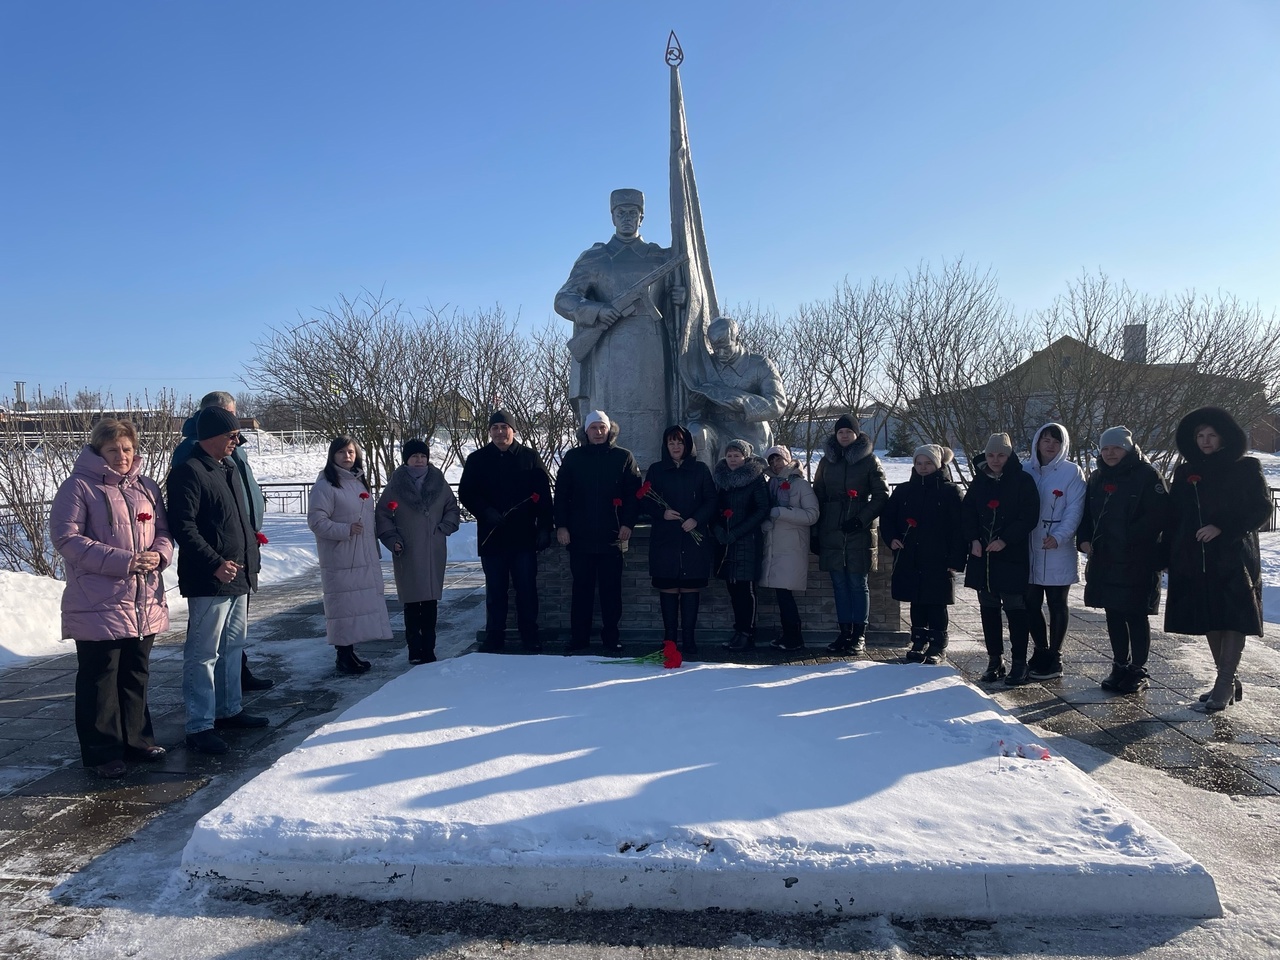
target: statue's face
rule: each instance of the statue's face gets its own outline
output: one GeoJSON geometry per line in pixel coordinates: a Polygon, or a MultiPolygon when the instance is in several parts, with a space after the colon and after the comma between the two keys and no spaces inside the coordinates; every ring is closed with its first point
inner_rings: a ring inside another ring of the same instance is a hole
{"type": "Polygon", "coordinates": [[[720,325],[709,330],[709,342],[712,354],[715,359],[723,363],[731,360],[735,357],[737,350],[737,345],[731,329],[726,325],[720,325]]]}
{"type": "Polygon", "coordinates": [[[639,206],[632,204],[620,204],[613,209],[612,217],[617,235],[623,239],[631,239],[637,236],[643,219],[643,214],[639,206]]]}

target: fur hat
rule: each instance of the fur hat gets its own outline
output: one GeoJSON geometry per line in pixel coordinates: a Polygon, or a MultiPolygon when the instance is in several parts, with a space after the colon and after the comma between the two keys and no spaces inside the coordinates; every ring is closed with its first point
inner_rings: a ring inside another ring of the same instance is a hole
{"type": "Polygon", "coordinates": [[[1104,430],[1100,438],[1099,447],[1114,446],[1119,446],[1127,450],[1134,450],[1134,444],[1131,432],[1124,426],[1117,426],[1104,430]]]}
{"type": "Polygon", "coordinates": [[[416,454],[422,454],[429,457],[429,446],[425,441],[419,438],[414,438],[406,441],[402,446],[401,454],[403,463],[407,463],[412,456],[416,454]]]}
{"type": "Polygon", "coordinates": [[[856,418],[850,413],[845,413],[840,416],[833,429],[836,433],[841,429],[847,428],[852,430],[856,433],[860,433],[858,422],[856,418]]]}
{"type": "Polygon", "coordinates": [[[506,411],[500,409],[493,412],[489,418],[488,424],[491,426],[498,424],[506,424],[515,428],[506,411]]]}
{"type": "Polygon", "coordinates": [[[644,195],[642,191],[632,188],[620,188],[612,191],[610,195],[610,213],[620,205],[629,204],[637,206],[643,215],[644,209],[644,195]]]}
{"type": "Polygon", "coordinates": [[[602,422],[607,429],[612,426],[610,419],[604,411],[599,410],[595,410],[588,413],[584,420],[583,426],[584,430],[592,424],[596,422],[602,422]]]}
{"type": "Polygon", "coordinates": [[[753,447],[751,443],[742,439],[732,439],[725,444],[724,451],[726,454],[731,449],[736,449],[741,453],[744,458],[750,458],[753,453],[753,447]]]}
{"type": "Polygon", "coordinates": [[[239,420],[235,415],[220,407],[207,407],[199,412],[196,424],[196,433],[197,441],[202,441],[234,432],[240,429],[239,420]]]}
{"type": "Polygon", "coordinates": [[[1012,441],[1008,434],[1003,432],[991,434],[984,449],[984,453],[988,455],[995,453],[1002,452],[1008,455],[1012,455],[1013,450],[1012,441]]]}

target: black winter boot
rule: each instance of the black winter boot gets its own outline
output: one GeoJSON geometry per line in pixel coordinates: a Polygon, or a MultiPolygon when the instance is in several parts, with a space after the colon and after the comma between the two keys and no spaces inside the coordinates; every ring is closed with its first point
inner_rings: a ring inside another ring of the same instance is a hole
{"type": "Polygon", "coordinates": [[[827,653],[834,656],[843,656],[849,654],[853,649],[852,634],[853,624],[839,623],[839,633],[836,639],[824,648],[827,653]]]}
{"type": "Polygon", "coordinates": [[[362,674],[368,670],[368,666],[361,667],[359,659],[355,657],[352,644],[336,646],[336,668],[339,673],[346,675],[357,675],[362,674]]]}
{"type": "Polygon", "coordinates": [[[923,662],[927,665],[940,665],[946,661],[946,652],[949,640],[947,629],[930,629],[928,633],[928,645],[923,662]]]}
{"type": "Polygon", "coordinates": [[[680,594],[660,591],[659,595],[661,616],[663,627],[663,640],[675,642],[679,634],[680,594]]]}
{"type": "Polygon", "coordinates": [[[783,624],[781,636],[772,642],[770,646],[787,651],[793,651],[801,649],[805,646],[801,630],[801,624],[783,624]]]}
{"type": "Polygon", "coordinates": [[[850,635],[851,648],[848,655],[857,656],[865,655],[866,651],[865,637],[866,627],[866,623],[855,623],[851,625],[851,637],[850,635]]]}
{"type": "Polygon", "coordinates": [[[1206,712],[1220,712],[1235,702],[1235,689],[1238,684],[1237,672],[1244,650],[1246,640],[1245,635],[1233,632],[1222,635],[1220,641],[1220,655],[1217,678],[1207,700],[1203,701],[1206,712]]]}
{"type": "Polygon", "coordinates": [[[700,592],[683,592],[678,595],[679,599],[681,634],[681,653],[686,657],[697,653],[696,632],[700,599],[700,592]]]}
{"type": "Polygon", "coordinates": [[[929,644],[929,633],[925,627],[913,627],[911,633],[911,645],[904,658],[906,663],[921,663],[925,661],[925,652],[929,644]]]}
{"type": "Polygon", "coordinates": [[[1119,692],[1129,670],[1129,664],[1125,663],[1113,662],[1113,666],[1108,676],[1100,682],[1100,686],[1104,689],[1119,692]]]}
{"type": "Polygon", "coordinates": [[[247,654],[242,651],[242,663],[241,684],[242,692],[253,692],[266,690],[274,687],[274,680],[266,678],[255,677],[250,670],[247,659],[247,654]]]}

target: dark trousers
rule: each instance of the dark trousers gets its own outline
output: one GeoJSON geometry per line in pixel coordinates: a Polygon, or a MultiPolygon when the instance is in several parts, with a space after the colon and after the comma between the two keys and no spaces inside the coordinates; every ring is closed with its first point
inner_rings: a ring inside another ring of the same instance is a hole
{"type": "Polygon", "coordinates": [[[618,644],[622,605],[621,577],[623,568],[623,555],[616,550],[598,554],[570,551],[570,569],[572,577],[571,612],[571,644],[576,647],[584,646],[589,642],[595,597],[598,590],[602,623],[601,638],[606,647],[618,644]]]}
{"type": "Polygon", "coordinates": [[[928,629],[939,631],[947,631],[949,626],[949,616],[946,604],[933,604],[914,602],[910,602],[910,624],[913,630],[928,629]]]}
{"type": "Polygon", "coordinates": [[[1109,608],[1104,608],[1107,630],[1113,653],[1113,662],[1119,666],[1130,666],[1134,668],[1144,668],[1149,656],[1150,642],[1150,625],[1146,612],[1131,613],[1109,608]]]}
{"type": "Polygon", "coordinates": [[[1030,584],[1027,591],[1027,604],[1028,628],[1033,645],[1037,650],[1048,649],[1056,653],[1061,652],[1068,625],[1068,595],[1071,585],[1044,585],[1030,584]],[[1046,623],[1042,611],[1042,605],[1047,602],[1049,611],[1048,630],[1046,635],[1046,623]]]}
{"type": "Polygon", "coordinates": [[[78,667],[75,684],[75,723],[84,765],[90,767],[124,759],[126,750],[143,750],[155,745],[152,722],[147,703],[149,661],[154,635],[104,641],[76,641],[78,667]]]}
{"type": "Polygon", "coordinates": [[[985,643],[989,657],[1000,658],[1003,652],[1003,630],[1000,613],[1002,607],[1008,622],[1011,658],[1016,665],[1026,663],[1028,639],[1028,623],[1025,593],[997,594],[979,590],[977,592],[985,643]]]}
{"type": "Polygon", "coordinates": [[[403,604],[406,644],[411,654],[419,652],[434,653],[438,612],[438,600],[411,602],[403,604]]]}
{"type": "Polygon", "coordinates": [[[489,641],[498,642],[504,640],[508,611],[508,585],[514,586],[519,636],[522,642],[536,642],[538,630],[538,600],[536,583],[537,567],[536,551],[530,550],[497,551],[481,556],[481,564],[485,575],[486,591],[486,634],[489,641]]]}
{"type": "Polygon", "coordinates": [[[757,602],[754,582],[749,580],[728,580],[726,584],[734,616],[734,631],[753,635],[756,624],[757,602]]]}
{"type": "Polygon", "coordinates": [[[780,588],[775,588],[776,601],[779,609],[780,622],[784,628],[789,627],[799,628],[802,624],[797,604],[792,591],[780,588]]]}

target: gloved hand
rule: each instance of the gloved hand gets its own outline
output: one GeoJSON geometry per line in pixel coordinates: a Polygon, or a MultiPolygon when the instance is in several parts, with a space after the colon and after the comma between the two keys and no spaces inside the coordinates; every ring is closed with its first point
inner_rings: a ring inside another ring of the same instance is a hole
{"type": "Polygon", "coordinates": [[[864,525],[861,519],[857,517],[851,517],[841,524],[842,531],[847,534],[852,534],[860,532],[864,529],[864,525]]]}
{"type": "Polygon", "coordinates": [[[770,512],[770,518],[775,519],[779,518],[781,514],[781,507],[773,507],[770,512]]]}
{"type": "Polygon", "coordinates": [[[552,540],[552,531],[548,528],[539,528],[536,533],[535,546],[535,550],[539,552],[546,550],[550,547],[552,540]]]}

